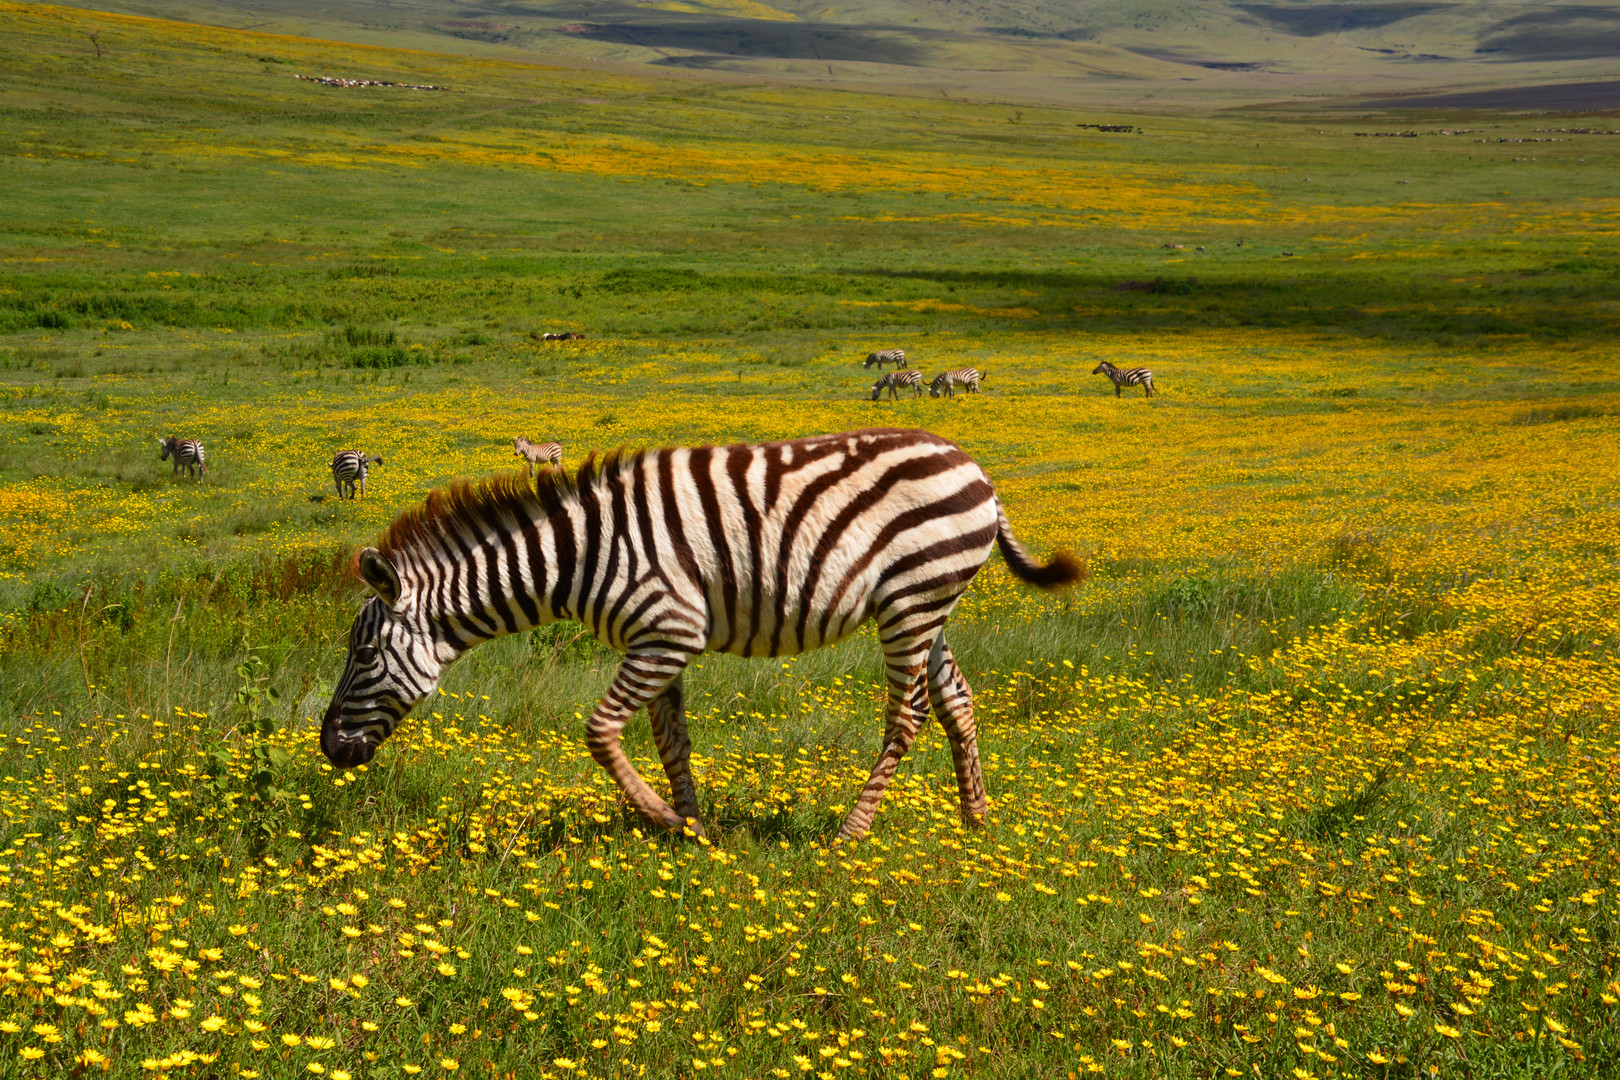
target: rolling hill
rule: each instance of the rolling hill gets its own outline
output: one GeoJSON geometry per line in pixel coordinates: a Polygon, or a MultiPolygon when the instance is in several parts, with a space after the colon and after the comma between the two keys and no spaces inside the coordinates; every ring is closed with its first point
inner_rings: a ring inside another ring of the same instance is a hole
{"type": "MultiPolygon", "coordinates": [[[[1233,104],[1471,91],[1602,80],[1620,68],[1620,2],[1537,3],[1512,0],[1339,3],[1213,0],[694,0],[478,0],[114,0],[75,6],[349,41],[574,64],[635,64],[722,77],[770,78],[1000,99],[1076,103],[1233,104]]],[[[1620,107],[1615,91],[1598,89],[1584,107],[1620,107]]]]}

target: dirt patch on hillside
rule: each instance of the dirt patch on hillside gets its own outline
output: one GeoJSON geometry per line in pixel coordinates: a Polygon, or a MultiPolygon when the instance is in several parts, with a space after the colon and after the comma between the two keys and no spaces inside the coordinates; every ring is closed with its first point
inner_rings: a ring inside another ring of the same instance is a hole
{"type": "Polygon", "coordinates": [[[1590,111],[1620,109],[1620,80],[1609,80],[1536,86],[1514,87],[1482,91],[1349,100],[1341,103],[1336,107],[1360,109],[1485,109],[1509,111],[1590,111]]]}

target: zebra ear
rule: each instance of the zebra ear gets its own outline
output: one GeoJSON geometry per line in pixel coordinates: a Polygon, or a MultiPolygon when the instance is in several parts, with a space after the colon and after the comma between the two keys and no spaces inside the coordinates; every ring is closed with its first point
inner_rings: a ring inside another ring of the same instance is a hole
{"type": "Polygon", "coordinates": [[[396,571],[389,561],[376,548],[368,547],[359,552],[358,567],[360,576],[390,610],[397,605],[402,594],[402,587],[396,571]]]}

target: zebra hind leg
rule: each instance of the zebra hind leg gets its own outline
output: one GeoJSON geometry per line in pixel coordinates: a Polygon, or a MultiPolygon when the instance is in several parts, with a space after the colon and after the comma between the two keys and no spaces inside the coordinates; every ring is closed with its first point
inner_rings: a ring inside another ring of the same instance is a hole
{"type": "Polygon", "coordinates": [[[919,709],[923,696],[919,688],[925,678],[926,651],[914,651],[900,654],[885,652],[889,689],[883,747],[854,807],[845,820],[837,836],[837,840],[856,840],[866,835],[887,787],[899,764],[914,742],[927,712],[919,709]]]}
{"type": "Polygon", "coordinates": [[[671,788],[675,812],[684,819],[689,827],[700,836],[704,834],[695,786],[690,768],[691,745],[685,717],[683,678],[678,676],[647,705],[654,739],[671,788]]]}
{"type": "Polygon", "coordinates": [[[948,736],[958,787],[962,819],[969,825],[981,825],[987,810],[987,800],[978,753],[971,689],[942,634],[936,639],[928,661],[927,690],[929,703],[948,736]]]}
{"type": "Polygon", "coordinates": [[[634,651],[626,655],[613,682],[595,708],[586,726],[586,742],[593,759],[609,773],[635,808],[649,823],[677,830],[685,825],[685,816],[676,812],[653,790],[630,762],[620,743],[623,728],[636,711],[660,695],[682,672],[689,656],[634,651]]]}

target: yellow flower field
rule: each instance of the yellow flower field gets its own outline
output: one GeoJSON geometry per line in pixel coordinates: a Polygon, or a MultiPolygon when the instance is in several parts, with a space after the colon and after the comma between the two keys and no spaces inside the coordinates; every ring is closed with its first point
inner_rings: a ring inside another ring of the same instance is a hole
{"type": "MultiPolygon", "coordinates": [[[[498,388],[389,393],[386,415],[361,390],[264,389],[262,412],[284,421],[233,438],[208,484],[104,497],[68,486],[8,496],[9,521],[58,533],[71,510],[135,532],[186,519],[216,483],[237,499],[299,498],[325,483],[295,429],[310,401],[388,461],[338,525],[244,538],[268,555],[372,531],[434,481],[507,467],[511,428],[561,438],[575,462],[586,445],[679,438],[784,436],[873,422],[922,423],[959,439],[985,462],[1025,534],[1089,551],[1097,578],[1071,597],[1030,595],[994,566],[968,595],[953,635],[960,644],[1029,624],[1132,624],[979,676],[978,705],[993,812],[984,831],[961,829],[936,733],[892,789],[870,841],[834,849],[824,830],[858,789],[877,730],[878,682],[792,659],[764,677],[798,688],[788,712],[706,693],[703,669],[691,676],[697,774],[717,835],[701,845],[644,836],[568,724],[549,731],[490,702],[514,700],[498,672],[456,669],[434,708],[406,726],[372,767],[338,776],[319,758],[311,716],[293,716],[272,739],[290,758],[279,800],[261,808],[247,783],[248,748],[190,702],[158,716],[120,711],[114,685],[83,716],[40,715],[4,743],[0,811],[15,830],[5,869],[8,1070],[50,1076],[78,1065],[173,1075],[368,1075],[498,1067],[522,1075],[614,1076],[714,1069],[726,1075],[1079,1073],[1328,1076],[1567,1065],[1580,1071],[1614,1055],[1615,795],[1614,420],[1595,412],[1554,424],[1527,423],[1524,399],[1456,400],[1441,418],[1399,396],[1460,381],[1273,338],[1263,372],[1300,389],[1252,399],[1254,338],[1232,336],[1172,351],[1146,341],[1115,346],[1162,369],[1160,398],[1116,401],[1100,381],[1053,387],[1036,339],[1007,341],[979,398],[875,407],[858,399],[773,408],[771,382],[721,407],[696,392],[616,400],[606,425],[593,395],[500,407],[498,388]],[[1346,603],[1317,625],[1265,621],[1248,590],[1302,568],[1346,603]],[[1196,622],[1207,657],[1154,655],[1169,625],[1196,622]]],[[[199,402],[192,431],[225,431],[242,420],[199,402]]]]}

